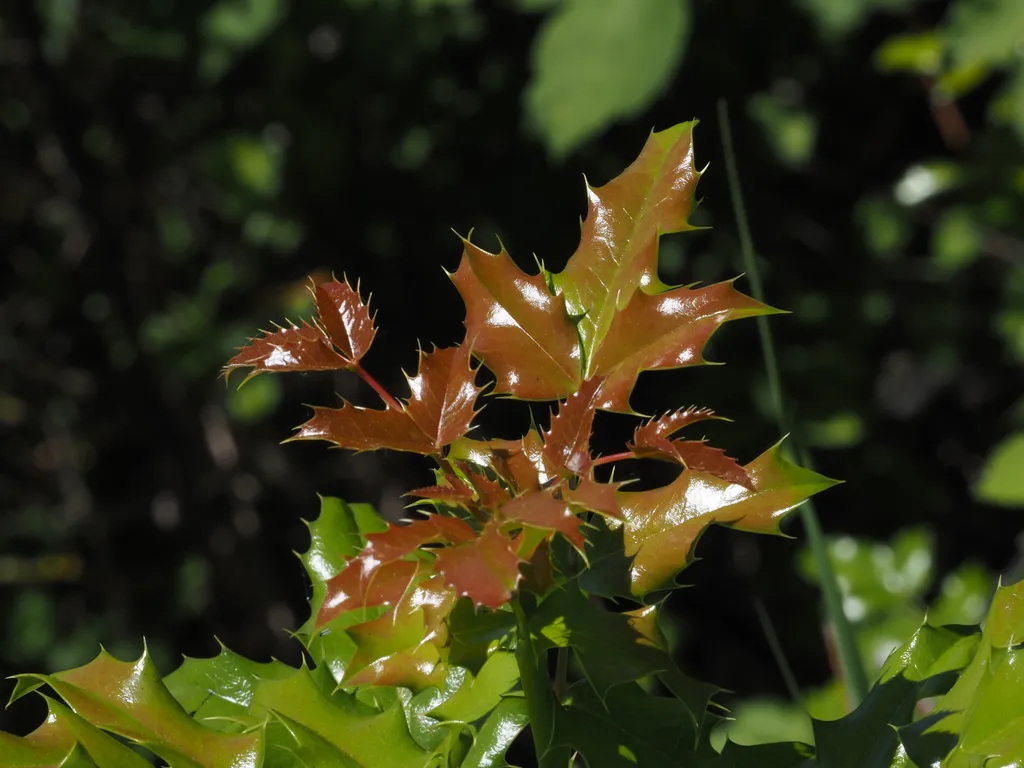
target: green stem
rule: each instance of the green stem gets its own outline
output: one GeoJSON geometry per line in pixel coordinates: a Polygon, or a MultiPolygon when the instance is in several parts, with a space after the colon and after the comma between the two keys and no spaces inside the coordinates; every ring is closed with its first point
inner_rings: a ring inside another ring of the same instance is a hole
{"type": "MultiPolygon", "coordinates": [[[[818,517],[812,503],[808,500],[799,509],[821,585],[826,616],[834,634],[843,675],[850,695],[851,702],[855,707],[867,695],[869,684],[856,644],[853,629],[843,610],[841,594],[818,517]]],[[[745,268],[751,283],[752,295],[759,301],[764,302],[763,286],[758,269],[748,221],[743,201],[732,138],[727,106],[724,100],[719,100],[718,107],[727,174],[745,268]]],[[[784,404],[781,382],[772,336],[765,316],[757,316],[757,321],[774,416],[781,430],[787,434],[791,432],[789,421],[784,404]]],[[[794,441],[790,438],[788,452],[792,452],[794,441]]]]}
{"type": "Polygon", "coordinates": [[[788,692],[794,704],[801,705],[800,691],[794,673],[785,656],[772,622],[761,601],[755,597],[753,603],[770,649],[785,683],[788,692]]]}

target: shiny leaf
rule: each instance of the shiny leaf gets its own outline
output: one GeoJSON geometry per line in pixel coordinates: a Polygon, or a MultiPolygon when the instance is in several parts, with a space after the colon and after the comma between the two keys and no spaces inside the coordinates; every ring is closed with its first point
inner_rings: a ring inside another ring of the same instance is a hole
{"type": "Polygon", "coordinates": [[[362,301],[357,289],[353,289],[347,281],[341,282],[334,279],[330,282],[316,285],[313,291],[314,300],[318,315],[319,324],[332,344],[344,358],[352,363],[358,363],[368,351],[376,334],[373,317],[367,304],[362,301]]]}
{"type": "Polygon", "coordinates": [[[343,570],[348,559],[357,555],[366,542],[365,534],[388,530],[388,525],[368,504],[348,504],[340,499],[332,497],[320,497],[320,516],[307,524],[310,534],[310,545],[306,552],[299,556],[312,584],[312,594],[310,598],[310,616],[307,622],[298,630],[298,634],[307,636],[312,633],[315,620],[319,614],[326,591],[326,582],[343,570]]]}
{"type": "Polygon", "coordinates": [[[424,454],[437,454],[444,447],[469,431],[476,413],[474,405],[481,388],[474,385],[475,372],[470,365],[470,350],[464,345],[420,353],[419,370],[416,376],[407,378],[411,392],[410,398],[397,409],[390,405],[382,410],[362,408],[346,402],[340,409],[315,407],[313,417],[299,428],[291,440],[322,439],[345,448],[361,451],[385,448],[424,454]]]}
{"type": "Polygon", "coordinates": [[[236,368],[252,367],[251,376],[264,372],[336,370],[355,366],[371,347],[376,331],[368,307],[347,282],[335,281],[313,286],[312,291],[319,318],[317,323],[312,325],[305,321],[300,325],[292,324],[254,339],[224,366],[226,375],[236,368]]]}
{"type": "Polygon", "coordinates": [[[234,653],[222,644],[217,656],[210,658],[186,658],[178,668],[162,680],[167,689],[184,710],[198,720],[220,730],[224,729],[222,723],[212,718],[241,718],[246,714],[255,689],[261,679],[277,679],[291,676],[296,670],[279,661],[264,663],[256,662],[234,653]]]}
{"type": "Polygon", "coordinates": [[[781,455],[780,446],[776,445],[744,467],[753,484],[753,490],[706,473],[686,469],[671,485],[653,490],[633,493],[620,492],[618,496],[625,521],[626,554],[633,557],[631,576],[634,592],[639,595],[670,585],[673,577],[692,560],[694,544],[709,524],[716,523],[743,530],[765,533],[777,533],[782,517],[809,497],[835,484],[832,480],[789,463],[781,455]]]}
{"type": "Polygon", "coordinates": [[[475,676],[470,675],[453,696],[431,711],[432,715],[450,721],[472,723],[487,715],[502,701],[502,697],[512,689],[519,681],[519,673],[514,654],[506,651],[499,651],[492,653],[475,676]]]}
{"type": "Polygon", "coordinates": [[[237,368],[252,368],[251,376],[266,372],[338,370],[351,366],[351,362],[335,351],[320,329],[305,322],[300,325],[292,325],[273,331],[264,331],[262,337],[251,339],[248,345],[240,350],[225,366],[225,374],[237,368]]]}
{"type": "Polygon", "coordinates": [[[588,473],[592,463],[590,448],[590,441],[597,404],[601,395],[602,379],[593,378],[584,382],[578,391],[566,399],[559,407],[558,413],[552,416],[549,430],[545,433],[543,450],[551,465],[577,475],[584,475],[588,473]]]}
{"type": "Polygon", "coordinates": [[[459,596],[467,597],[477,604],[495,609],[508,602],[521,577],[519,570],[520,559],[516,553],[514,543],[499,530],[498,526],[492,523],[487,525],[479,536],[473,541],[437,550],[436,568],[459,596]]]}
{"type": "MultiPolygon", "coordinates": [[[[618,176],[602,187],[587,187],[588,207],[579,246],[568,262],[564,271],[555,278],[557,286],[562,290],[568,311],[578,318],[588,379],[596,370],[596,353],[608,333],[617,312],[626,306],[638,288],[654,291],[661,285],[657,271],[658,235],[691,229],[688,218],[694,206],[694,193],[700,174],[695,165],[692,140],[693,122],[689,122],[650,135],[638,158],[618,176]]],[[[629,329],[634,336],[643,329],[634,326],[629,329]]]]}
{"type": "Polygon", "coordinates": [[[504,768],[508,765],[504,759],[504,755],[515,739],[527,725],[529,721],[526,703],[520,698],[504,698],[478,729],[472,745],[461,763],[459,768],[504,768]]]}
{"type": "Polygon", "coordinates": [[[732,280],[701,288],[680,287],[652,295],[642,289],[633,293],[625,306],[609,316],[607,327],[589,360],[588,374],[607,378],[598,401],[598,408],[630,414],[629,396],[640,372],[646,370],[669,369],[704,364],[703,349],[714,332],[726,321],[779,312],[735,290],[732,280]]]}
{"type": "Polygon", "coordinates": [[[576,326],[567,313],[565,299],[551,293],[542,275],[527,275],[518,268],[504,249],[497,254],[488,253],[466,240],[462,259],[457,271],[451,276],[466,305],[467,342],[497,378],[496,392],[530,400],[548,400],[566,397],[575,391],[581,379],[580,345],[576,326]]]}
{"type": "Polygon", "coordinates": [[[708,446],[702,441],[671,440],[671,435],[688,425],[702,420],[718,418],[708,409],[687,408],[668,413],[660,418],[647,421],[636,428],[632,442],[627,446],[636,456],[654,458],[678,463],[687,468],[715,475],[727,481],[750,487],[750,480],[745,471],[734,459],[726,456],[722,450],[708,446]]]}
{"type": "Polygon", "coordinates": [[[87,665],[49,676],[35,675],[31,676],[47,684],[59,694],[75,713],[94,725],[140,744],[169,762],[190,761],[205,768],[255,768],[260,765],[263,755],[263,739],[260,733],[226,734],[207,727],[188,716],[163,684],[146,652],[135,662],[121,662],[104,651],[87,665]]]}
{"type": "Polygon", "coordinates": [[[421,748],[411,737],[402,707],[398,702],[379,713],[370,713],[343,695],[328,696],[318,688],[308,670],[302,668],[289,678],[263,681],[254,692],[252,711],[254,716],[275,714],[284,716],[298,723],[338,749],[360,766],[371,766],[383,768],[424,768],[431,763],[431,753],[421,748]]]}
{"type": "Polygon", "coordinates": [[[545,492],[535,492],[512,499],[498,509],[497,516],[499,520],[529,527],[558,532],[565,536],[578,550],[583,550],[585,541],[580,528],[582,521],[570,511],[569,505],[565,501],[545,492]]]}

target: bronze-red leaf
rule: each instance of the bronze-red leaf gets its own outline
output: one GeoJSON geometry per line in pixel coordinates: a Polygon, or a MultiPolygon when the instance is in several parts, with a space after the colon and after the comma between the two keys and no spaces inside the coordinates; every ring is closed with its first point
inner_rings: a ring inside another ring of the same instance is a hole
{"type": "Polygon", "coordinates": [[[304,322],[300,325],[293,325],[270,332],[264,332],[263,336],[251,339],[224,367],[224,374],[229,375],[235,368],[253,368],[247,379],[262,372],[339,370],[350,366],[350,362],[336,352],[319,329],[304,322]]]}
{"type": "Polygon", "coordinates": [[[502,505],[497,512],[500,520],[519,524],[524,526],[543,529],[561,533],[578,549],[582,550],[584,546],[584,538],[580,529],[582,522],[570,509],[566,501],[555,498],[552,494],[543,492],[534,492],[516,498],[502,505]]]}
{"type": "Polygon", "coordinates": [[[463,256],[457,271],[450,276],[465,302],[467,337],[476,353],[497,378],[496,392],[530,400],[547,400],[565,397],[575,390],[580,380],[581,362],[579,339],[575,324],[567,313],[564,297],[552,295],[542,275],[527,275],[518,268],[503,248],[499,254],[489,253],[465,240],[463,256]]]}
{"type": "Polygon", "coordinates": [[[355,364],[366,354],[373,342],[376,332],[368,304],[363,302],[357,290],[352,288],[346,280],[342,282],[334,279],[330,282],[316,285],[313,294],[320,324],[330,341],[345,358],[355,364]]]}
{"type": "Polygon", "coordinates": [[[320,439],[334,443],[340,447],[363,451],[383,448],[426,454],[438,454],[444,446],[465,434],[471,427],[475,413],[474,404],[481,389],[473,383],[475,372],[470,366],[469,350],[464,347],[451,347],[420,354],[419,370],[416,376],[408,378],[411,394],[407,402],[397,408],[391,405],[382,410],[364,408],[346,403],[339,409],[315,407],[313,417],[298,428],[292,440],[320,439]]]}
{"type": "Polygon", "coordinates": [[[435,567],[444,577],[446,583],[454,589],[457,595],[469,598],[476,604],[496,609],[508,602],[521,577],[519,567],[521,560],[516,553],[514,542],[500,531],[496,523],[492,522],[486,526],[478,538],[471,542],[438,550],[435,567]]]}
{"type": "Polygon", "coordinates": [[[595,377],[584,382],[578,391],[565,400],[559,407],[558,413],[552,416],[550,428],[544,435],[544,454],[556,468],[564,468],[577,475],[585,475],[591,467],[590,440],[597,403],[601,397],[602,380],[595,377]]]}

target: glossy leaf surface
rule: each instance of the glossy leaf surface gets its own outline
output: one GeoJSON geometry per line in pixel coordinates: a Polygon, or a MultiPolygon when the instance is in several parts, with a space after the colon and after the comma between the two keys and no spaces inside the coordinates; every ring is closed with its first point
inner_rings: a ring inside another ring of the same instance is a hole
{"type": "Polygon", "coordinates": [[[728,482],[738,484],[752,489],[752,484],[745,470],[733,459],[725,455],[724,451],[707,445],[704,441],[682,440],[672,440],[669,436],[688,424],[704,419],[715,418],[711,412],[706,410],[686,409],[667,414],[659,419],[648,421],[636,428],[632,442],[627,446],[638,457],[655,458],[678,463],[689,469],[714,475],[728,482]]]}
{"type": "Polygon", "coordinates": [[[226,734],[202,725],[186,713],[163,684],[148,655],[144,653],[136,662],[122,662],[102,651],[99,656],[87,665],[51,676],[30,676],[54,689],[75,713],[92,724],[143,745],[167,761],[191,761],[205,768],[259,768],[263,755],[263,739],[260,733],[226,734]]]}
{"type": "Polygon", "coordinates": [[[694,123],[689,122],[650,135],[638,158],[618,176],[600,188],[587,187],[587,212],[579,246],[555,282],[563,292],[569,312],[574,316],[582,316],[579,325],[588,372],[595,371],[595,354],[612,325],[616,312],[626,307],[639,287],[653,293],[661,285],[657,271],[658,238],[660,234],[677,232],[692,228],[687,220],[694,207],[694,194],[700,175],[695,163],[692,138],[694,123]]]}
{"type": "Polygon", "coordinates": [[[584,382],[578,391],[569,397],[560,405],[557,413],[552,416],[549,430],[545,433],[543,450],[551,465],[577,475],[587,475],[591,466],[590,440],[597,406],[602,390],[603,379],[595,377],[584,382]]]}
{"type": "Polygon", "coordinates": [[[317,322],[311,325],[307,322],[265,333],[261,337],[255,338],[225,365],[225,372],[229,373],[236,368],[252,368],[251,376],[266,372],[334,370],[352,367],[357,364],[370,348],[376,332],[368,307],[348,282],[333,281],[317,285],[312,289],[318,316],[317,322]]]}
{"type": "Polygon", "coordinates": [[[497,254],[488,253],[466,240],[460,267],[451,277],[466,305],[466,340],[497,378],[496,392],[533,400],[555,399],[567,396],[576,390],[581,376],[580,346],[576,326],[567,313],[565,297],[552,295],[542,275],[527,275],[518,268],[504,249],[497,254]]]}
{"type": "Polygon", "coordinates": [[[662,488],[635,493],[619,492],[619,499],[625,521],[625,552],[634,558],[631,570],[633,589],[637,596],[670,585],[673,577],[692,560],[694,545],[708,525],[716,523],[747,531],[775,534],[784,515],[812,495],[835,484],[832,480],[794,465],[784,459],[778,444],[744,467],[754,489],[702,472],[686,470],[671,484],[662,488]]]}
{"type": "Polygon", "coordinates": [[[716,330],[726,321],[778,312],[735,290],[732,280],[702,288],[681,287],[652,295],[643,289],[635,291],[611,318],[589,360],[588,374],[607,378],[598,403],[598,408],[630,414],[629,396],[640,372],[647,370],[669,369],[704,364],[703,349],[716,330]]]}
{"type": "Polygon", "coordinates": [[[313,417],[299,428],[292,440],[323,439],[341,447],[362,451],[386,448],[425,454],[434,454],[470,430],[475,413],[475,401],[481,390],[474,382],[475,372],[470,365],[470,352],[467,346],[458,346],[421,353],[417,376],[407,378],[411,393],[410,398],[398,408],[389,406],[382,410],[363,408],[347,403],[340,409],[315,407],[313,417]]]}

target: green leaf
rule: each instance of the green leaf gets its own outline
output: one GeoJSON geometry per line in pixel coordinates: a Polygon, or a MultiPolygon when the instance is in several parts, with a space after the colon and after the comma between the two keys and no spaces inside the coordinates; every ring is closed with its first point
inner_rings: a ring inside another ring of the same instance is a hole
{"type": "Polygon", "coordinates": [[[492,651],[501,645],[502,640],[510,635],[516,624],[514,613],[506,609],[494,611],[478,610],[474,608],[472,601],[460,598],[448,619],[450,638],[449,660],[451,665],[465,667],[475,674],[482,668],[492,651]]]}
{"type": "Polygon", "coordinates": [[[1024,474],[1021,470],[1024,465],[1024,431],[1011,434],[995,447],[987,459],[975,488],[975,494],[981,501],[1007,507],[1024,507],[1024,474]]]}
{"type": "Polygon", "coordinates": [[[311,581],[313,591],[310,600],[311,615],[296,633],[307,637],[312,634],[316,618],[319,614],[326,592],[325,582],[342,571],[348,558],[355,557],[362,549],[366,542],[365,534],[385,532],[389,525],[367,504],[347,504],[340,499],[332,497],[320,497],[320,513],[317,519],[307,523],[310,533],[310,545],[306,552],[299,556],[311,581]]]}
{"type": "Polygon", "coordinates": [[[527,110],[552,155],[563,156],[617,120],[633,116],[645,109],[669,82],[682,58],[689,29],[690,5],[682,0],[646,0],[640,4],[632,0],[566,0],[547,20],[537,36],[532,54],[533,76],[525,94],[527,110]]]}
{"type": "Polygon", "coordinates": [[[1020,640],[1024,635],[1024,581],[1013,585],[999,588],[993,600],[983,635],[969,664],[951,689],[936,705],[935,711],[944,715],[935,719],[919,736],[950,734],[956,737],[955,747],[943,764],[952,768],[969,768],[976,765],[1009,766],[1024,759],[1024,650],[1020,646],[1020,640]]]}
{"type": "Polygon", "coordinates": [[[430,753],[416,744],[409,731],[403,707],[398,701],[381,713],[366,714],[366,707],[340,693],[329,697],[320,690],[307,669],[302,668],[288,679],[261,680],[254,693],[251,713],[258,717],[262,713],[282,715],[301,725],[341,751],[359,765],[386,768],[425,768],[431,761],[430,753]]]}
{"type": "Polygon", "coordinates": [[[273,712],[267,725],[267,753],[263,768],[363,768],[360,764],[317,733],[298,722],[277,712],[273,712]]]}
{"type": "Polygon", "coordinates": [[[836,484],[834,481],[788,462],[780,453],[781,442],[744,467],[754,486],[752,490],[708,474],[686,470],[670,485],[649,491],[618,493],[624,517],[626,555],[633,556],[631,579],[634,594],[640,595],[671,586],[673,577],[692,561],[694,545],[706,528],[714,523],[746,531],[777,534],[782,517],[812,495],[836,484]]]}
{"type": "Polygon", "coordinates": [[[92,662],[81,667],[52,675],[33,675],[27,676],[46,683],[80,716],[94,725],[140,744],[169,762],[185,765],[195,764],[207,768],[237,768],[241,766],[258,765],[263,755],[263,733],[226,734],[207,727],[190,718],[165,687],[146,652],[135,662],[121,662],[103,651],[92,662]]]}
{"type": "Polygon", "coordinates": [[[595,604],[577,588],[571,584],[547,594],[530,620],[531,634],[550,647],[570,647],[584,674],[600,699],[604,699],[612,687],[657,674],[674,666],[667,654],[647,637],[636,630],[626,615],[613,613],[595,604]]]}
{"type": "Polygon", "coordinates": [[[527,593],[521,595],[512,604],[517,622],[516,658],[521,677],[521,682],[539,768],[564,768],[569,762],[572,753],[563,744],[554,744],[556,717],[560,707],[552,692],[548,675],[547,652],[548,643],[533,631],[528,617],[536,608],[535,597],[527,593]]]}
{"type": "Polygon", "coordinates": [[[578,327],[583,343],[583,359],[587,369],[583,379],[589,378],[595,353],[608,333],[619,310],[626,307],[640,286],[651,294],[665,287],[657,275],[658,236],[693,229],[688,220],[695,204],[694,195],[700,173],[695,164],[692,135],[695,122],[688,122],[651,134],[636,160],[620,174],[601,187],[588,187],[588,209],[578,248],[570,258],[564,271],[554,277],[557,287],[562,290],[569,313],[580,318],[578,327]]]}
{"type": "MultiPolygon", "coordinates": [[[[813,733],[810,719],[803,708],[792,703],[766,698],[751,698],[741,702],[730,711],[731,719],[715,730],[712,736],[712,743],[725,746],[726,740],[733,745],[754,745],[771,742],[798,742],[806,744],[813,742],[813,733]]],[[[786,754],[798,754],[789,749],[786,754]]]]}
{"type": "Polygon", "coordinates": [[[222,644],[218,655],[210,658],[186,658],[179,668],[164,678],[164,684],[183,709],[198,720],[207,720],[210,727],[222,730],[231,729],[232,722],[214,718],[226,718],[241,719],[246,714],[256,688],[262,679],[281,679],[289,677],[295,673],[295,669],[279,661],[264,663],[252,661],[234,653],[222,644]]]}
{"type": "Polygon", "coordinates": [[[97,766],[101,768],[148,768],[149,762],[54,699],[44,695],[49,714],[47,720],[32,733],[25,737],[17,737],[0,732],[0,766],[7,768],[26,768],[46,765],[73,766],[97,766]]]}
{"type": "Polygon", "coordinates": [[[572,687],[570,702],[556,711],[554,745],[570,745],[583,756],[589,768],[660,768],[671,765],[684,765],[694,762],[685,756],[694,754],[697,734],[689,727],[690,718],[683,704],[677,699],[650,695],[637,685],[631,683],[613,688],[605,700],[599,700],[589,685],[585,682],[572,687]]]}
{"type": "Polygon", "coordinates": [[[453,696],[430,711],[430,715],[449,721],[458,721],[471,723],[485,716],[498,705],[504,695],[514,687],[519,680],[519,670],[513,653],[504,651],[496,651],[489,657],[475,677],[467,672],[467,681],[462,684],[453,696]]]}
{"type": "Polygon", "coordinates": [[[529,722],[526,703],[523,698],[504,698],[478,729],[472,745],[461,763],[459,768],[505,768],[507,764],[503,757],[515,739],[529,722]]]}

